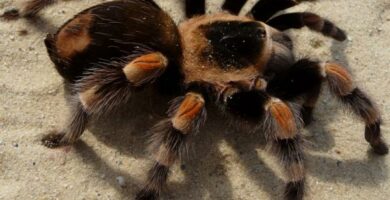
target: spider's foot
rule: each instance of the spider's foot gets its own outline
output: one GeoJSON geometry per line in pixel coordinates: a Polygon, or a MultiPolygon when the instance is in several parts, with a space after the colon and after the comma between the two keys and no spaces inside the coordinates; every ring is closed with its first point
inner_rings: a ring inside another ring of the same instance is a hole
{"type": "Polygon", "coordinates": [[[301,179],[301,181],[293,182],[289,182],[287,185],[285,189],[285,194],[284,192],[285,198],[283,199],[288,200],[301,200],[303,199],[304,189],[304,183],[301,179]]]}
{"type": "Polygon", "coordinates": [[[389,149],[387,144],[382,141],[380,142],[379,143],[375,145],[371,145],[375,154],[381,155],[385,155],[389,153],[389,149]]]}
{"type": "Polygon", "coordinates": [[[144,189],[137,193],[137,194],[135,199],[138,200],[157,200],[159,195],[154,191],[148,190],[147,190],[144,189]]]}
{"type": "Polygon", "coordinates": [[[382,135],[381,133],[380,124],[381,124],[380,120],[376,120],[378,121],[369,125],[366,125],[365,132],[365,137],[366,141],[370,144],[373,149],[373,151],[375,154],[382,155],[388,154],[389,150],[388,146],[381,136],[382,135]]]}
{"type": "Polygon", "coordinates": [[[64,136],[64,133],[60,133],[52,132],[43,137],[41,141],[43,145],[49,148],[55,148],[66,145],[62,140],[64,136]]]}

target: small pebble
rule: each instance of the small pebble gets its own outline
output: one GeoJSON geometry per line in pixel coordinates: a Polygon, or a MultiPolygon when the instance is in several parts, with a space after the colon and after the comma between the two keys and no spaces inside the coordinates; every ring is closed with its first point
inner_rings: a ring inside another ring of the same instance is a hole
{"type": "Polygon", "coordinates": [[[124,187],[126,186],[125,180],[123,176],[120,176],[116,177],[116,179],[117,183],[118,181],[119,186],[123,188],[124,187]]]}
{"type": "Polygon", "coordinates": [[[12,145],[17,148],[18,146],[18,144],[17,143],[13,143],[12,145]]]}

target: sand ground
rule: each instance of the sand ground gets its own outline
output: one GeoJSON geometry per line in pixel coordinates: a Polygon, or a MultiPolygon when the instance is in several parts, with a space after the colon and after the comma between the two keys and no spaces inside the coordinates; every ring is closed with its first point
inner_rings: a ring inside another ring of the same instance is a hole
{"type": "MultiPolygon", "coordinates": [[[[31,22],[23,19],[11,22],[0,21],[0,199],[128,199],[132,199],[145,179],[145,175],[151,160],[145,149],[145,131],[163,114],[156,114],[159,107],[150,102],[135,109],[129,107],[93,123],[75,146],[52,150],[40,145],[40,138],[50,130],[60,128],[67,118],[68,109],[64,96],[63,84],[47,55],[43,42],[46,33],[54,30],[77,12],[103,0],[75,0],[61,3],[42,12],[39,21],[31,22]],[[125,186],[121,187],[117,180],[118,176],[125,180],[125,186]],[[28,30],[28,35],[19,35],[20,30],[28,30]]],[[[272,156],[262,150],[264,143],[261,137],[225,128],[225,122],[212,115],[206,126],[195,139],[194,152],[189,160],[173,168],[168,188],[169,193],[163,199],[218,199],[225,200],[281,199],[283,188],[283,176],[272,156]]],[[[384,200],[390,197],[390,160],[388,156],[380,157],[373,155],[363,137],[364,125],[343,111],[325,89],[315,112],[316,121],[303,132],[307,140],[307,199],[354,199],[384,200]]],[[[390,96],[390,2],[386,0],[320,0],[315,3],[305,3],[292,9],[300,11],[313,11],[332,20],[348,33],[349,40],[341,43],[304,29],[290,32],[296,42],[296,50],[299,56],[309,56],[323,60],[335,60],[345,65],[354,75],[359,85],[367,91],[377,103],[383,114],[383,133],[386,140],[390,143],[390,104],[387,100],[390,96]]],[[[178,21],[183,19],[182,5],[176,0],[158,0],[160,4],[178,21]]],[[[14,4],[13,0],[0,0],[0,11],[14,4]]],[[[220,1],[212,1],[209,11],[213,12],[220,1]]]]}

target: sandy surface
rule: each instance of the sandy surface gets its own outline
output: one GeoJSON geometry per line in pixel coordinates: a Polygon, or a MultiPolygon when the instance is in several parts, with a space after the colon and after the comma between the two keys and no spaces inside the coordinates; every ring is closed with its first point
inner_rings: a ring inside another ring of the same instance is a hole
{"type": "MultiPolygon", "coordinates": [[[[103,0],[89,0],[87,1],[68,1],[45,10],[41,19],[34,23],[24,20],[0,23],[0,199],[132,199],[144,181],[147,169],[151,162],[150,157],[145,150],[145,132],[155,121],[163,116],[151,101],[135,110],[129,107],[93,123],[75,146],[52,150],[44,147],[39,143],[42,135],[53,129],[60,128],[67,118],[68,110],[64,95],[63,83],[48,57],[42,41],[48,31],[52,31],[79,11],[103,0]],[[117,177],[124,178],[126,186],[122,188],[117,181],[117,177]],[[28,30],[28,35],[22,37],[17,33],[22,30],[28,30]]],[[[169,195],[164,195],[165,199],[227,199],[241,200],[264,199],[281,199],[284,183],[284,179],[279,167],[270,155],[262,150],[264,143],[260,136],[252,135],[231,129],[225,129],[224,121],[211,115],[206,127],[195,139],[194,152],[189,160],[173,168],[168,187],[169,195]]],[[[307,147],[307,199],[360,199],[381,200],[388,199],[390,195],[390,158],[372,155],[363,136],[364,125],[343,111],[325,89],[315,112],[316,121],[304,133],[309,143],[307,147]]],[[[390,143],[390,103],[385,101],[390,98],[390,2],[386,0],[322,0],[316,3],[305,3],[293,9],[303,11],[310,10],[329,18],[345,30],[349,36],[349,41],[340,43],[306,30],[290,32],[296,41],[296,49],[300,56],[309,56],[323,60],[335,60],[346,65],[353,73],[359,83],[376,101],[383,114],[383,133],[386,140],[390,143]]],[[[176,0],[159,0],[160,4],[175,17],[176,22],[182,20],[182,9],[176,0]]],[[[0,11],[14,3],[10,0],[0,0],[0,11]]],[[[213,1],[210,7],[217,5],[219,1],[213,1]]]]}

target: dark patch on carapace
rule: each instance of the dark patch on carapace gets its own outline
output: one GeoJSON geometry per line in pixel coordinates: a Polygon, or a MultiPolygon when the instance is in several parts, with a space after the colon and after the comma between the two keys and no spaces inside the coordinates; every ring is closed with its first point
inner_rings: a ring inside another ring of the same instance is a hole
{"type": "Polygon", "coordinates": [[[209,60],[216,61],[219,66],[224,69],[235,68],[243,68],[255,63],[257,60],[263,47],[266,33],[264,28],[259,23],[255,22],[227,21],[217,21],[210,24],[201,26],[204,31],[206,39],[207,39],[210,46],[204,50],[203,55],[204,59],[209,60]]]}

